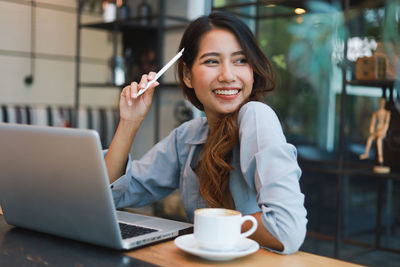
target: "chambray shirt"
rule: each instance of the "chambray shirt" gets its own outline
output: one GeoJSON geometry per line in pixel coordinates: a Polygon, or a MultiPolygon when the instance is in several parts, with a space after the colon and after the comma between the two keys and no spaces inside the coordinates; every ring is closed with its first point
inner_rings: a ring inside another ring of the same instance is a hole
{"type": "MultiPolygon", "coordinates": [[[[272,109],[265,104],[258,102],[250,102],[242,106],[238,116],[239,134],[239,141],[234,149],[232,163],[234,168],[231,172],[230,179],[230,188],[235,204],[236,209],[243,214],[252,214],[262,211],[262,222],[266,229],[284,245],[284,251],[278,253],[287,254],[296,252],[304,241],[307,221],[304,205],[304,195],[300,192],[299,179],[302,174],[297,162],[296,150],[294,146],[286,142],[278,118],[272,109]]],[[[115,204],[117,208],[129,206],[143,206],[159,200],[179,188],[180,196],[189,221],[193,222],[195,209],[207,207],[206,203],[199,191],[198,180],[193,170],[197,163],[199,153],[206,140],[209,129],[206,118],[198,118],[185,123],[174,130],[165,138],[157,144],[139,160],[129,160],[126,169],[126,173],[112,184],[112,191],[115,204]]]]}

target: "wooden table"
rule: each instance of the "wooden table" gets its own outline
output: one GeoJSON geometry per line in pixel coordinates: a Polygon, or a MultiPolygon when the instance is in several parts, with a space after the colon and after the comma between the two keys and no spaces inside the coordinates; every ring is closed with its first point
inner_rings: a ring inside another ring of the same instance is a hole
{"type": "MultiPolygon", "coordinates": [[[[283,256],[260,248],[256,253],[240,258],[225,262],[217,262],[205,260],[187,253],[176,247],[173,241],[168,241],[129,251],[116,251],[78,242],[34,232],[16,229],[12,226],[2,226],[7,227],[6,231],[13,231],[14,240],[7,239],[7,245],[4,241],[1,250],[9,254],[7,259],[10,263],[10,256],[15,257],[18,262],[26,264],[23,266],[37,266],[38,261],[26,261],[29,249],[33,249],[36,256],[30,259],[42,260],[49,259],[57,264],[58,257],[64,264],[66,257],[73,262],[82,262],[94,264],[98,266],[104,263],[108,266],[120,266],[120,260],[127,262],[126,256],[133,258],[131,263],[135,266],[147,266],[146,262],[156,265],[177,267],[180,266],[214,266],[266,266],[277,267],[281,266],[294,267],[334,267],[361,266],[355,264],[299,251],[295,254],[283,256]],[[60,256],[56,255],[58,250],[63,252],[60,256]],[[14,252],[13,256],[10,252],[14,252]]],[[[1,206],[0,208],[0,214],[2,214],[1,206]]],[[[81,266],[88,266],[84,264],[81,266]]]]}
{"type": "Polygon", "coordinates": [[[260,266],[265,266],[278,267],[282,266],[289,267],[339,267],[361,266],[358,265],[326,257],[316,255],[300,251],[291,255],[280,255],[260,248],[256,253],[240,258],[235,259],[227,262],[216,262],[205,260],[189,254],[176,247],[173,241],[168,241],[125,253],[128,256],[155,264],[155,265],[176,267],[181,266],[236,266],[240,267],[247,266],[251,267],[260,266]]]}

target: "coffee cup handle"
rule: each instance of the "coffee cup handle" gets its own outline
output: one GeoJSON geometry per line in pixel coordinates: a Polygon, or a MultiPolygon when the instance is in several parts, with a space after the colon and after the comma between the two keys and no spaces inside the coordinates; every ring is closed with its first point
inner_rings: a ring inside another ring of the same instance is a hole
{"type": "Polygon", "coordinates": [[[246,221],[252,221],[252,227],[247,231],[241,234],[241,237],[247,237],[254,233],[256,231],[257,227],[258,224],[256,219],[253,216],[249,215],[245,215],[247,216],[243,216],[241,220],[242,224],[246,221]]]}

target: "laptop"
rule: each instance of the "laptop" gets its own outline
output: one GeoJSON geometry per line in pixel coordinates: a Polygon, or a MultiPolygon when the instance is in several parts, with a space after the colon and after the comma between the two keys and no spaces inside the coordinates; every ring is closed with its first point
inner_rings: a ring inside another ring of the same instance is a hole
{"type": "Polygon", "coordinates": [[[116,249],[130,249],[167,239],[183,234],[191,233],[193,229],[192,224],[116,210],[114,204],[107,174],[99,136],[97,132],[92,130],[0,123],[0,203],[7,223],[16,226],[68,238],[116,249]]]}

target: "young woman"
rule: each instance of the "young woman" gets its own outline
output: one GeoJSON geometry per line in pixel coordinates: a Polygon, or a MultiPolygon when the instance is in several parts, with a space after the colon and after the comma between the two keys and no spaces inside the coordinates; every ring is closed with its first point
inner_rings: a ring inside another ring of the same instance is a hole
{"type": "MultiPolygon", "coordinates": [[[[295,147],[287,143],[282,131],[278,118],[270,107],[263,103],[264,94],[274,88],[274,82],[270,64],[258,46],[256,40],[246,25],[234,16],[226,13],[217,12],[207,16],[200,17],[189,25],[182,38],[179,49],[186,48],[178,64],[178,76],[185,96],[195,106],[205,112],[206,118],[195,119],[183,124],[171,132],[168,136],[153,147],[142,159],[133,161],[129,160],[129,151],[137,131],[149,109],[156,82],[142,95],[138,97],[136,93],[155,77],[155,73],[143,75],[139,84],[134,82],[122,90],[120,102],[120,122],[114,138],[105,158],[112,188],[114,200],[117,207],[147,205],[164,197],[178,188],[189,221],[193,221],[195,209],[207,207],[224,207],[238,210],[243,214],[250,214],[258,220],[258,230],[250,237],[264,247],[282,254],[289,254],[298,250],[304,239],[306,231],[306,211],[303,205],[304,197],[300,190],[299,181],[301,171],[297,163],[295,147]]],[[[247,230],[251,225],[244,224],[243,230],[247,230]]]]}

